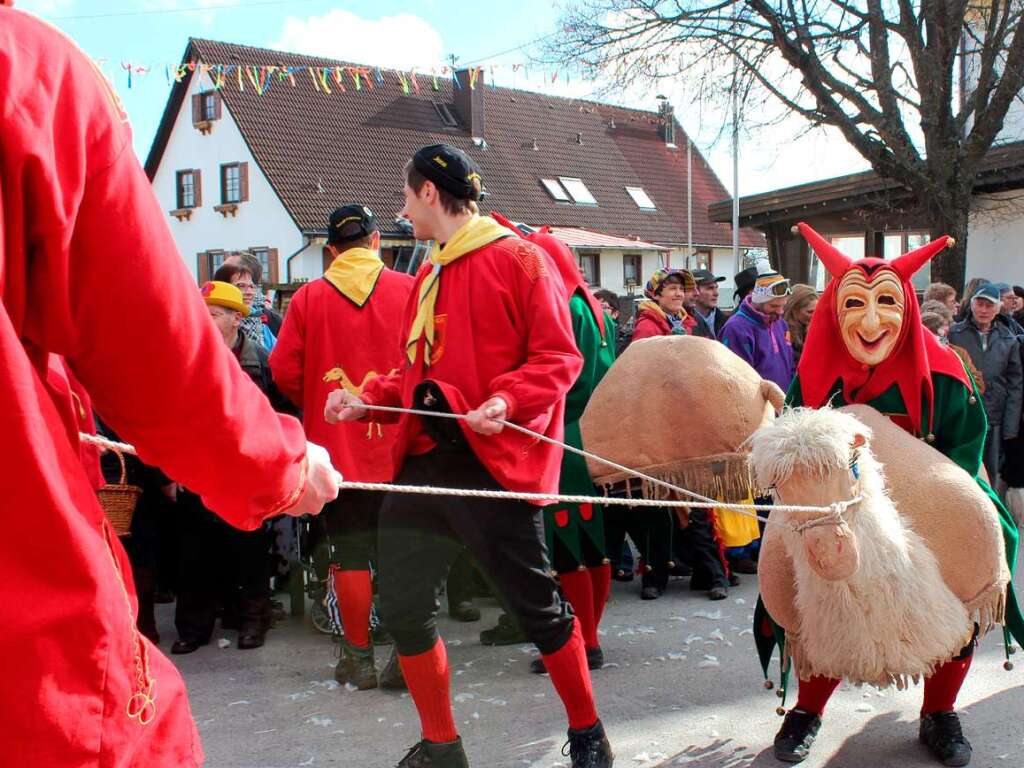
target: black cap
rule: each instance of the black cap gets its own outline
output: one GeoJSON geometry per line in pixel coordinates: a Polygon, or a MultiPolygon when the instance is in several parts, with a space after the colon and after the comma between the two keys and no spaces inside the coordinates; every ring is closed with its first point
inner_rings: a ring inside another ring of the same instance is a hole
{"type": "Polygon", "coordinates": [[[329,221],[327,242],[331,245],[338,245],[362,238],[378,230],[376,217],[370,209],[360,204],[350,204],[335,210],[330,216],[329,221]]]}
{"type": "Polygon", "coordinates": [[[704,269],[695,269],[691,273],[695,281],[698,285],[706,283],[720,283],[727,279],[723,276],[715,276],[710,270],[704,269]]]}
{"type": "Polygon", "coordinates": [[[483,182],[478,165],[465,152],[446,144],[436,144],[423,147],[413,156],[413,166],[423,176],[458,199],[467,200],[481,200],[483,182]],[[474,187],[474,180],[479,183],[474,187]]]}

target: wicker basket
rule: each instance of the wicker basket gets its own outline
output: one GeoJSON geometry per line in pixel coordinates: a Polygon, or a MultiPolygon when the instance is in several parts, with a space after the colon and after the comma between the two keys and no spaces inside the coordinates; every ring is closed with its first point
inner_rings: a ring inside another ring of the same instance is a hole
{"type": "Polygon", "coordinates": [[[107,517],[118,536],[129,536],[131,523],[138,499],[142,492],[140,487],[126,484],[127,475],[124,457],[121,451],[111,448],[118,458],[121,466],[121,476],[119,484],[106,484],[97,491],[99,501],[107,517]]]}

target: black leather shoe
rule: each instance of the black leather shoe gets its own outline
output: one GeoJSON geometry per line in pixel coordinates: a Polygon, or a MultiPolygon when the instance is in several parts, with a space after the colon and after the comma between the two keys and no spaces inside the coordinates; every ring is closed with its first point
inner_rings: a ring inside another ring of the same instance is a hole
{"type": "Polygon", "coordinates": [[[335,669],[335,680],[342,685],[352,684],[359,690],[373,689],[378,687],[378,680],[374,663],[374,651],[372,645],[365,649],[354,646],[342,639],[341,644],[341,655],[335,669]]]}
{"type": "Polygon", "coordinates": [[[453,605],[449,604],[449,615],[453,620],[463,622],[474,622],[480,620],[481,616],[480,610],[473,605],[472,602],[467,600],[458,602],[453,605]]]}
{"type": "Polygon", "coordinates": [[[397,650],[393,648],[390,656],[384,667],[381,671],[378,679],[380,687],[390,690],[406,690],[407,687],[401,667],[398,660],[397,650]]]}
{"type": "Polygon", "coordinates": [[[469,763],[462,746],[461,737],[452,742],[438,743],[422,740],[413,747],[400,762],[396,768],[469,768],[469,763]]]}
{"type": "Polygon", "coordinates": [[[208,644],[209,640],[203,641],[180,639],[174,642],[171,647],[170,652],[177,655],[188,654],[196,651],[201,646],[208,644]]]}
{"type": "Polygon", "coordinates": [[[728,588],[724,587],[715,587],[709,590],[708,595],[709,599],[713,601],[725,600],[728,596],[728,588]]]}
{"type": "Polygon", "coordinates": [[[617,569],[613,575],[613,579],[619,582],[629,583],[633,581],[634,577],[632,570],[628,569],[617,569]]]}
{"type": "Polygon", "coordinates": [[[787,712],[782,726],[774,738],[774,754],[777,759],[784,762],[793,763],[800,763],[806,758],[820,728],[822,722],[820,716],[795,708],[787,712]]]}
{"type": "Polygon", "coordinates": [[[586,648],[586,654],[589,670],[596,670],[601,669],[604,665],[604,660],[603,651],[600,647],[586,648]]]}
{"type": "Polygon", "coordinates": [[[499,616],[497,625],[491,629],[480,631],[480,644],[491,646],[513,645],[528,642],[520,627],[506,612],[499,616]]]}
{"type": "Polygon", "coordinates": [[[661,592],[656,586],[644,586],[641,591],[641,599],[646,601],[659,599],[661,592]]]}
{"type": "Polygon", "coordinates": [[[546,666],[544,662],[543,657],[539,656],[531,661],[529,667],[530,672],[536,674],[546,674],[547,672],[546,666]]]}
{"type": "Polygon", "coordinates": [[[969,764],[972,754],[971,745],[964,736],[959,719],[955,712],[937,712],[923,716],[920,721],[919,737],[936,759],[945,766],[965,766],[969,764]]]}
{"type": "Polygon", "coordinates": [[[242,650],[259,648],[263,646],[265,642],[265,632],[262,628],[250,627],[246,627],[240,630],[237,640],[237,647],[242,650]]]}
{"type": "Polygon", "coordinates": [[[561,753],[566,756],[566,747],[571,761],[571,768],[612,768],[614,759],[613,752],[602,725],[599,721],[589,728],[581,730],[569,729],[567,742],[561,753]]]}

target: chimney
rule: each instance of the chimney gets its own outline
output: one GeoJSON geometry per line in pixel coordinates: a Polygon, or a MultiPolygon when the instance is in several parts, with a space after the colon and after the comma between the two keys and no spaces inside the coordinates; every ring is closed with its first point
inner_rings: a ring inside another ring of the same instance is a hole
{"type": "Polygon", "coordinates": [[[471,69],[460,69],[455,72],[460,86],[454,89],[454,105],[461,119],[468,129],[472,138],[485,138],[483,72],[481,71],[475,81],[475,88],[470,88],[471,76],[471,69]]]}
{"type": "Polygon", "coordinates": [[[674,127],[675,129],[674,108],[667,99],[661,98],[659,109],[660,123],[659,132],[667,145],[675,146],[674,127]]]}

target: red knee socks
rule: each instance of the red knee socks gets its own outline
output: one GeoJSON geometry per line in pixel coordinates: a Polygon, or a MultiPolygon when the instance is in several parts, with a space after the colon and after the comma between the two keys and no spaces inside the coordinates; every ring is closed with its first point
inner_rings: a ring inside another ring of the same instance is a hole
{"type": "Polygon", "coordinates": [[[364,649],[369,647],[369,624],[372,599],[371,573],[367,570],[346,570],[334,569],[334,586],[337,597],[346,639],[351,645],[364,649]]]}
{"type": "Polygon", "coordinates": [[[796,707],[806,712],[821,715],[834,691],[841,681],[837,679],[820,676],[814,676],[807,680],[799,680],[798,699],[796,707]]]}
{"type": "Polygon", "coordinates": [[[924,693],[921,714],[923,716],[937,712],[948,712],[954,710],[957,696],[964,682],[970,667],[973,657],[973,653],[965,659],[957,660],[955,659],[938,666],[931,677],[926,678],[924,685],[924,693]]]}
{"type": "Polygon", "coordinates": [[[574,570],[559,575],[562,590],[567,600],[571,604],[586,647],[593,648],[599,645],[597,637],[597,624],[594,613],[594,597],[590,575],[587,570],[574,570]]]}
{"type": "Polygon", "coordinates": [[[423,738],[430,742],[442,743],[455,741],[458,737],[451,710],[449,670],[446,649],[443,640],[439,638],[431,650],[412,656],[399,656],[399,662],[411,696],[419,713],[423,738]]]}
{"type": "Polygon", "coordinates": [[[600,566],[588,568],[592,587],[594,611],[594,645],[586,643],[588,648],[596,647],[600,645],[597,635],[597,629],[600,625],[610,592],[611,576],[611,565],[606,563],[600,566]]]}
{"type": "Polygon", "coordinates": [[[557,651],[542,657],[553,684],[565,707],[570,729],[579,730],[592,727],[598,719],[582,635],[579,621],[574,621],[573,631],[568,641],[557,651]]]}

